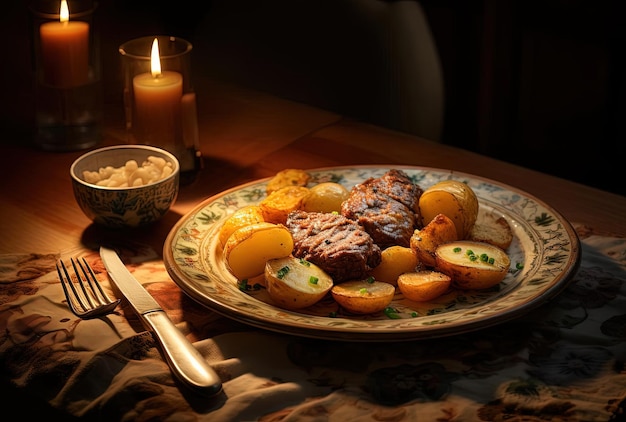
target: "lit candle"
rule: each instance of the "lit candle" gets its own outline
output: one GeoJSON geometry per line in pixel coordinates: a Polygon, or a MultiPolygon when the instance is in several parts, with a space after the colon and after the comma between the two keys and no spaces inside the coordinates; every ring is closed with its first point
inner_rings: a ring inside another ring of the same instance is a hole
{"type": "Polygon", "coordinates": [[[133,79],[134,105],[133,128],[135,139],[139,142],[162,147],[174,153],[178,153],[175,146],[180,142],[180,112],[183,84],[183,79],[181,73],[170,71],[161,71],[158,41],[155,37],[152,45],[151,58],[151,72],[137,75],[133,79]]]}
{"type": "Polygon", "coordinates": [[[62,88],[69,88],[86,84],[89,77],[89,24],[81,21],[69,22],[69,11],[66,0],[61,0],[59,22],[48,22],[40,25],[40,36],[41,40],[43,77],[45,82],[50,85],[62,88]]]}

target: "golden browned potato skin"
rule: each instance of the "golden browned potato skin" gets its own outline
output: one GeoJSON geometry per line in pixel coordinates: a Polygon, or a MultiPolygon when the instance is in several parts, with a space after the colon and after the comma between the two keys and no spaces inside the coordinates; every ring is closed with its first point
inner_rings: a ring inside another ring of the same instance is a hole
{"type": "Polygon", "coordinates": [[[235,230],[248,225],[265,221],[261,210],[258,205],[249,205],[238,209],[225,220],[219,232],[218,236],[221,246],[223,247],[230,236],[235,230]]]}
{"type": "Polygon", "coordinates": [[[290,212],[300,209],[304,198],[309,194],[309,188],[301,186],[287,186],[274,191],[261,201],[259,205],[265,221],[280,224],[285,224],[290,212]]]}
{"type": "Polygon", "coordinates": [[[266,192],[268,195],[277,190],[284,187],[295,186],[306,186],[310,179],[310,175],[305,170],[299,169],[285,169],[278,172],[268,183],[266,187],[266,192]]]}
{"type": "Polygon", "coordinates": [[[422,270],[414,272],[406,273],[399,276],[398,280],[398,287],[401,293],[408,299],[419,302],[425,302],[433,300],[447,292],[451,284],[451,277],[438,271],[430,270],[422,270]]]}
{"type": "Polygon", "coordinates": [[[452,220],[445,214],[438,214],[425,226],[420,230],[415,230],[410,240],[410,246],[416,253],[419,262],[426,266],[431,267],[435,267],[435,251],[438,246],[445,243],[458,240],[456,226],[452,220]]]}
{"type": "Polygon", "coordinates": [[[351,280],[333,286],[331,293],[334,299],[341,307],[354,314],[368,314],[378,312],[384,310],[391,302],[395,294],[395,287],[391,284],[380,281],[362,280],[351,280]]]}
{"type": "Polygon", "coordinates": [[[381,253],[381,263],[372,270],[369,274],[376,280],[386,282],[396,286],[398,277],[403,273],[415,271],[419,263],[416,252],[412,248],[395,245],[384,249],[381,253]]]}

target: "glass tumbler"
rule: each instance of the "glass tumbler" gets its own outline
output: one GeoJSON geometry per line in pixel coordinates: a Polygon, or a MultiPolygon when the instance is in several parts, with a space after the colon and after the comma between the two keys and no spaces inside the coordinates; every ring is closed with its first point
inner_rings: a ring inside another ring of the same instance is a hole
{"type": "Polygon", "coordinates": [[[123,94],[128,142],[132,144],[145,144],[160,147],[169,151],[175,155],[180,162],[181,184],[193,180],[201,165],[197,119],[196,96],[192,86],[191,69],[191,58],[192,44],[185,39],[169,36],[147,36],[128,41],[118,48],[121,56],[123,75],[123,94]]]}
{"type": "Polygon", "coordinates": [[[35,123],[34,141],[37,146],[45,150],[56,151],[66,151],[87,149],[99,143],[102,137],[103,104],[101,82],[101,68],[98,38],[94,15],[98,3],[89,0],[85,1],[71,0],[65,1],[35,0],[30,5],[34,73],[35,123]]]}

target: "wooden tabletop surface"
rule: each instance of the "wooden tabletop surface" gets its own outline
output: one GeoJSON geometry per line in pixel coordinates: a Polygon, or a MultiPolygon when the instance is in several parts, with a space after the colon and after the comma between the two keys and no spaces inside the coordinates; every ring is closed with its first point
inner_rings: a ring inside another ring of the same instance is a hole
{"type": "MultiPolygon", "coordinates": [[[[193,183],[181,187],[176,203],[164,219],[152,226],[134,231],[132,237],[149,243],[159,252],[167,235],[175,223],[201,201],[228,188],[253,180],[270,176],[285,168],[311,168],[370,164],[391,165],[413,165],[456,170],[491,179],[525,191],[553,207],[571,222],[584,224],[604,233],[626,236],[626,197],[610,193],[513,165],[464,150],[355,121],[330,112],[242,88],[213,81],[205,81],[197,88],[201,146],[204,168],[193,183]]],[[[69,174],[70,164],[85,151],[63,152],[46,152],[33,148],[28,140],[14,140],[3,141],[0,151],[5,160],[0,168],[2,196],[0,211],[0,253],[56,253],[87,244],[92,239],[116,234],[95,226],[81,211],[74,199],[69,174]]],[[[122,106],[113,105],[105,109],[104,145],[124,143],[122,106]]]]}

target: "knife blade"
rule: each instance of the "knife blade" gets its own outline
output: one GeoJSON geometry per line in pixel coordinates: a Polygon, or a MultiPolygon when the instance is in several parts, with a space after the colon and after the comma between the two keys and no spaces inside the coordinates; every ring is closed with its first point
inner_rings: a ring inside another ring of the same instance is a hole
{"type": "Polygon", "coordinates": [[[140,316],[143,323],[153,334],[161,347],[164,356],[173,373],[177,378],[200,392],[209,395],[214,395],[222,391],[222,384],[220,378],[200,353],[173,323],[158,303],[144,288],[126,267],[115,250],[102,246],[100,250],[100,256],[110,277],[128,301],[136,313],[140,316]]]}

